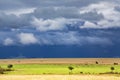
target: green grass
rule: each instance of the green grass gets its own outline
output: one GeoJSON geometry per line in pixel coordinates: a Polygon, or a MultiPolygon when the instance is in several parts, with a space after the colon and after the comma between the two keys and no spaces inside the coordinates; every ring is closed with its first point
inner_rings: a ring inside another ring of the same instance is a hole
{"type": "MultiPolygon", "coordinates": [[[[17,64],[13,65],[13,67],[14,71],[8,72],[5,74],[31,74],[29,75],[35,74],[33,75],[37,74],[35,75],[42,74],[69,74],[70,70],[69,71],[68,66],[70,66],[74,67],[74,68],[72,72],[74,74],[80,74],[80,72],[83,72],[83,74],[96,74],[109,72],[111,71],[110,68],[112,66],[115,68],[114,72],[120,72],[120,65],[99,65],[94,64],[88,65],[78,65],[72,64],[74,65],[64,64],[55,64],[57,65],[53,64],[17,64]]],[[[7,65],[1,65],[1,67],[6,68],[7,68],[7,65]]]]}

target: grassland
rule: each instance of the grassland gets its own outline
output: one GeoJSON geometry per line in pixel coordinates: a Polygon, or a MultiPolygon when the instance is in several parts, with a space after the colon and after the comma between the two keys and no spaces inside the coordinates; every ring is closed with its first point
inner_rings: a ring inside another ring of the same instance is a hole
{"type": "Polygon", "coordinates": [[[68,68],[70,66],[71,66],[75,69],[72,70],[72,74],[100,74],[107,73],[111,72],[110,68],[113,67],[115,68],[114,73],[120,73],[120,65],[115,65],[113,64],[116,63],[120,64],[119,63],[120,59],[119,58],[114,59],[108,58],[110,59],[99,58],[95,58],[89,59],[85,58],[83,59],[20,59],[4,60],[0,60],[1,67],[6,68],[8,64],[13,64],[13,67],[14,71],[8,72],[6,72],[6,74],[21,75],[36,75],[47,74],[45,75],[50,74],[57,74],[68,75],[70,71],[68,68]],[[99,64],[95,64],[96,60],[98,63],[99,64]]]}
{"type": "Polygon", "coordinates": [[[75,58],[77,59],[69,58],[71,59],[62,58],[60,59],[53,58],[49,59],[1,59],[0,62],[0,66],[3,68],[7,68],[8,63],[9,64],[13,64],[13,68],[11,68],[15,71],[5,72],[5,74],[0,74],[0,80],[120,80],[120,63],[120,59],[118,58],[75,58]],[[70,69],[69,71],[68,66],[70,66],[74,67],[74,68],[71,75],[69,75],[70,69]],[[111,71],[110,67],[114,67],[115,69],[112,74],[110,73],[111,71]],[[99,63],[97,64],[96,65],[96,60],[99,63]],[[117,65],[114,65],[114,63],[117,63],[117,65]],[[113,74],[113,73],[117,73],[118,74],[113,74]],[[103,74],[104,73],[106,74],[103,74]]]}
{"type": "MultiPolygon", "coordinates": [[[[120,73],[120,65],[98,65],[94,64],[85,65],[81,64],[83,65],[73,64],[69,65],[71,64],[14,64],[14,68],[13,66],[14,71],[8,72],[5,73],[8,74],[12,74],[17,75],[15,74],[20,75],[32,75],[47,74],[64,74],[62,75],[67,74],[69,74],[70,70],[69,71],[68,66],[72,66],[74,69],[72,70],[72,74],[99,74],[104,73],[111,72],[110,67],[113,66],[115,68],[114,72],[120,73]]],[[[2,67],[6,68],[7,65],[3,65],[2,67]]]]}

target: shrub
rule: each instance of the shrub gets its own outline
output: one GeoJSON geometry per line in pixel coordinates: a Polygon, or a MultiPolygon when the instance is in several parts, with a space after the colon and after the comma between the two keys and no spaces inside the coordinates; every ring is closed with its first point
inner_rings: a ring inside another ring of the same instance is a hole
{"type": "Polygon", "coordinates": [[[4,71],[4,69],[0,67],[0,74],[4,74],[5,69],[4,71]]]}
{"type": "Polygon", "coordinates": [[[7,69],[3,68],[2,69],[0,65],[0,74],[3,74],[8,71],[13,71],[11,68],[14,66],[10,64],[7,66],[7,69]]]}
{"type": "Polygon", "coordinates": [[[94,63],[99,64],[97,61],[94,63]]]}
{"type": "Polygon", "coordinates": [[[13,67],[12,63],[11,65],[10,63],[7,67],[10,69],[13,67]]]}
{"type": "Polygon", "coordinates": [[[83,72],[80,72],[80,74],[83,74],[83,72]]]}
{"type": "Polygon", "coordinates": [[[114,63],[114,65],[118,65],[118,63],[114,63]]]}
{"type": "Polygon", "coordinates": [[[67,67],[70,68],[68,69],[72,71],[74,68],[71,66],[67,67]]]}

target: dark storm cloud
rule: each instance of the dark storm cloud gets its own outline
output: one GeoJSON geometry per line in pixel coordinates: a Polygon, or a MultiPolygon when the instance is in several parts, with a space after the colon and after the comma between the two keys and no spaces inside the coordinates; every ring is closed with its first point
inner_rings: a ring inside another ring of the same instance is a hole
{"type": "Polygon", "coordinates": [[[73,7],[80,7],[88,5],[88,4],[97,2],[100,0],[40,0],[32,1],[34,0],[29,0],[29,2],[25,0],[21,2],[23,2],[23,3],[28,5],[29,6],[36,7],[34,6],[41,7],[45,7],[50,6],[48,7],[60,6],[73,7]],[[81,5],[81,3],[82,3],[82,4],[81,5]]]}
{"type": "Polygon", "coordinates": [[[29,21],[32,19],[31,16],[25,15],[21,15],[23,16],[19,17],[13,14],[9,15],[5,14],[4,12],[0,12],[0,28],[7,28],[5,27],[10,28],[17,28],[27,26],[29,26],[29,21]]]}
{"type": "Polygon", "coordinates": [[[43,8],[38,8],[34,11],[35,12],[31,14],[38,18],[48,19],[52,19],[62,17],[71,19],[72,18],[82,19],[87,20],[94,21],[98,21],[104,18],[105,17],[101,14],[96,13],[98,12],[90,12],[83,14],[80,15],[80,8],[72,7],[47,7],[43,8]]]}
{"type": "Polygon", "coordinates": [[[32,0],[16,0],[12,1],[14,0],[10,0],[4,1],[6,0],[0,0],[0,9],[4,10],[7,9],[13,9],[27,7],[47,7],[54,6],[52,7],[57,6],[65,6],[70,7],[75,6],[79,7],[88,5],[88,4],[97,2],[100,0],[34,0],[36,1],[32,0]]]}
{"type": "Polygon", "coordinates": [[[20,0],[16,0],[12,1],[14,0],[10,0],[4,1],[6,0],[0,0],[0,10],[6,10],[17,9],[22,7],[25,6],[20,0]]]}
{"type": "Polygon", "coordinates": [[[43,8],[38,8],[34,11],[33,15],[38,18],[45,18],[43,19],[52,18],[57,18],[61,17],[68,18],[80,18],[79,9],[75,7],[47,7],[43,8]]]}
{"type": "MultiPolygon", "coordinates": [[[[44,45],[44,44],[65,45],[74,45],[72,44],[80,45],[83,43],[102,45],[106,43],[108,44],[112,44],[112,40],[106,36],[106,38],[102,36],[86,34],[86,36],[78,32],[84,30],[84,28],[99,29],[119,28],[120,26],[120,21],[119,16],[120,18],[120,12],[119,7],[120,9],[119,3],[120,1],[116,0],[67,0],[13,0],[0,0],[0,29],[2,32],[0,34],[2,37],[0,38],[0,42],[4,43],[4,45],[9,45],[14,44],[14,40],[16,43],[25,44],[31,44],[36,43],[44,45]],[[7,29],[8,31],[3,31],[7,29]],[[50,31],[51,33],[47,33],[50,31]],[[53,35],[51,35],[52,32],[53,35]],[[26,41],[30,40],[29,41],[29,42],[26,41]],[[38,32],[37,34],[35,33],[38,32]]],[[[97,33],[96,31],[93,33],[97,33]]],[[[114,36],[109,36],[112,37],[114,36]]]]}
{"type": "Polygon", "coordinates": [[[98,14],[95,10],[94,12],[88,12],[84,14],[82,14],[80,15],[81,19],[87,20],[90,21],[94,21],[92,22],[96,21],[99,21],[105,18],[104,17],[102,14],[98,14]]]}

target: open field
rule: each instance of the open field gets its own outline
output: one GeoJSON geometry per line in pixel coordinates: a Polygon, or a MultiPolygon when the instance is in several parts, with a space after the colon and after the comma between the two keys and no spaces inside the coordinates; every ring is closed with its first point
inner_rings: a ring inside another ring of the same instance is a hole
{"type": "Polygon", "coordinates": [[[8,63],[9,64],[13,64],[13,67],[14,71],[8,72],[5,73],[7,74],[14,75],[18,74],[16,75],[39,75],[39,74],[41,75],[46,74],[44,75],[51,74],[55,74],[59,75],[57,74],[68,75],[70,72],[71,71],[67,68],[70,66],[71,66],[75,69],[72,70],[72,74],[100,74],[107,73],[111,72],[111,67],[113,67],[116,69],[112,72],[118,73],[120,73],[120,65],[113,65],[115,64],[113,63],[117,63],[119,64],[120,60],[119,58],[106,58],[108,59],[104,58],[85,58],[69,59],[63,58],[65,59],[60,58],[62,59],[53,58],[55,59],[51,58],[53,59],[8,59],[0,60],[0,66],[4,68],[7,68],[8,63]],[[99,64],[95,64],[96,60],[98,63],[99,64]]]}
{"type": "MultiPolygon", "coordinates": [[[[111,69],[109,69],[113,66],[115,68],[114,72],[120,73],[120,65],[101,65],[91,64],[85,65],[81,64],[83,65],[75,64],[14,64],[13,69],[15,70],[13,71],[7,72],[4,74],[17,75],[15,74],[20,75],[37,75],[41,74],[39,75],[43,74],[41,75],[46,74],[44,75],[49,74],[59,74],[66,75],[67,73],[67,76],[70,72],[71,71],[67,68],[70,66],[71,66],[75,69],[72,70],[72,74],[101,74],[111,72],[111,69]]],[[[6,68],[7,68],[7,65],[1,65],[1,67],[6,68]]]]}
{"type": "Polygon", "coordinates": [[[118,58],[82,58],[72,59],[62,58],[60,59],[54,58],[50,59],[1,59],[0,62],[0,66],[3,68],[7,68],[8,63],[9,64],[13,64],[13,68],[11,68],[15,71],[6,72],[2,75],[1,73],[0,78],[0,80],[120,80],[120,59],[118,58]],[[75,69],[72,70],[72,75],[69,75],[70,71],[71,72],[68,68],[70,66],[71,66],[75,69]],[[112,72],[110,68],[112,67],[116,68],[115,69],[111,75],[111,71],[112,72]],[[96,60],[99,63],[97,64],[96,65],[96,60]],[[114,63],[117,63],[117,65],[114,65],[114,63]]]}
{"type": "Polygon", "coordinates": [[[106,76],[102,75],[104,76],[94,75],[1,75],[0,78],[0,80],[120,80],[120,77],[114,76],[106,76]]]}

